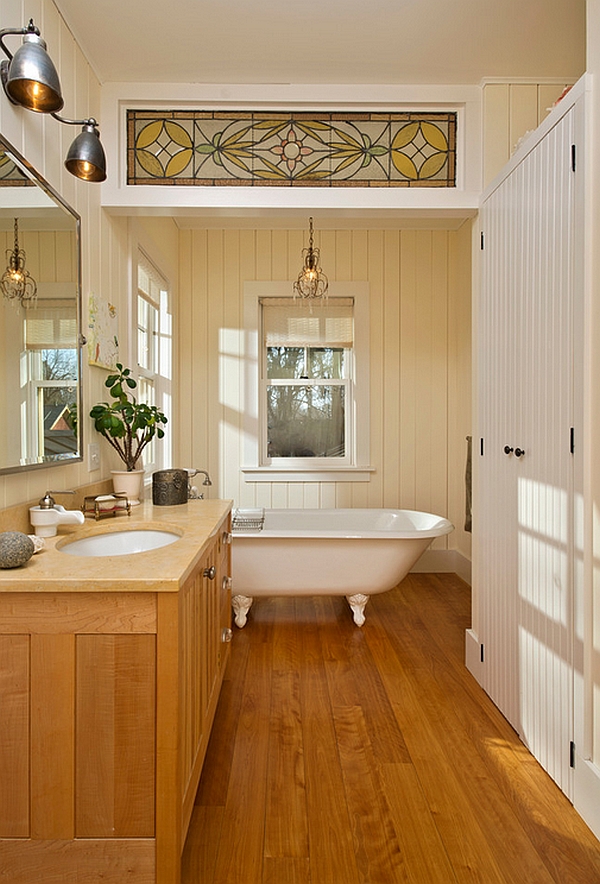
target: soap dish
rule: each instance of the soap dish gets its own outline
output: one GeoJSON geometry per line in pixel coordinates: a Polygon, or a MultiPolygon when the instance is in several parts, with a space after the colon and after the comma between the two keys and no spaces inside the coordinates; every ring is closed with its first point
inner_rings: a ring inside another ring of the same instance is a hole
{"type": "Polygon", "coordinates": [[[84,515],[94,516],[96,521],[109,516],[115,517],[118,513],[126,513],[129,517],[131,510],[131,505],[126,495],[122,493],[115,493],[113,494],[96,496],[92,497],[85,497],[82,509],[84,515]]]}

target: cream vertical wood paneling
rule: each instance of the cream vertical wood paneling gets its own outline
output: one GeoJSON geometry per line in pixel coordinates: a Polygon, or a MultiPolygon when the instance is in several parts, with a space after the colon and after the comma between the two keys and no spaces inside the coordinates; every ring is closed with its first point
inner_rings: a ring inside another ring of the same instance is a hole
{"type": "Polygon", "coordinates": [[[484,186],[490,182],[509,159],[511,146],[510,141],[509,122],[510,90],[508,84],[486,84],[483,91],[483,126],[484,130],[483,149],[483,164],[484,186]]]}
{"type": "MultiPolygon", "coordinates": [[[[223,298],[223,320],[217,334],[219,357],[218,365],[219,379],[219,396],[221,416],[219,430],[219,461],[217,465],[219,472],[213,475],[213,482],[218,478],[222,496],[228,499],[239,496],[239,484],[236,480],[242,447],[242,434],[239,405],[241,392],[240,385],[240,335],[243,324],[241,312],[241,301],[239,296],[223,298]]],[[[233,231],[231,236],[227,237],[224,244],[224,291],[229,292],[241,292],[240,276],[242,267],[241,231],[233,231]]]]}
{"type": "MultiPolygon", "coordinates": [[[[383,403],[385,378],[384,371],[384,353],[381,344],[384,326],[384,270],[385,264],[384,233],[380,231],[370,231],[368,242],[370,299],[370,452],[372,465],[383,464],[384,422],[383,411],[383,403]]],[[[373,507],[382,506],[384,479],[381,468],[372,475],[368,491],[368,506],[373,507]]]]}
{"type": "Polygon", "coordinates": [[[383,505],[392,508],[399,495],[401,464],[401,452],[399,444],[400,394],[401,389],[400,378],[400,238],[397,231],[386,231],[384,235],[384,279],[383,352],[385,356],[385,375],[383,379],[383,458],[386,465],[386,479],[383,497],[383,505]]]}
{"type": "Polygon", "coordinates": [[[520,139],[527,133],[534,130],[544,120],[552,106],[567,85],[562,80],[551,83],[525,83],[521,82],[485,83],[483,90],[483,162],[484,186],[489,185],[502,168],[507,163],[520,139]]]}
{"type": "Polygon", "coordinates": [[[236,505],[286,507],[398,506],[432,508],[445,515],[449,508],[449,490],[459,498],[453,501],[454,508],[464,513],[464,482],[449,483],[449,414],[453,415],[454,450],[460,449],[460,470],[464,474],[463,441],[470,429],[470,406],[448,404],[448,390],[464,399],[464,384],[469,385],[469,329],[457,321],[451,347],[449,341],[449,313],[456,308],[462,317],[470,311],[470,237],[457,231],[397,230],[317,230],[323,268],[331,280],[368,281],[370,293],[370,408],[372,477],[369,483],[245,483],[239,468],[242,464],[244,394],[241,362],[245,344],[241,333],[243,286],[248,279],[287,280],[288,287],[299,270],[306,232],[299,230],[225,230],[196,231],[182,235],[180,309],[195,331],[181,335],[181,379],[193,393],[182,395],[194,414],[182,416],[181,427],[186,429],[183,451],[194,466],[207,466],[216,484],[212,493],[233,498],[236,505]],[[466,263],[461,272],[448,273],[451,260],[466,263]]]}
{"type": "Polygon", "coordinates": [[[402,247],[400,289],[402,293],[400,312],[400,408],[398,441],[402,459],[402,469],[400,477],[399,499],[404,500],[403,507],[414,509],[416,504],[416,455],[417,441],[415,435],[417,408],[417,393],[416,362],[417,344],[415,332],[417,325],[417,304],[416,231],[404,231],[402,235],[402,247]]]}
{"type": "MultiPolygon", "coordinates": [[[[472,389],[471,384],[472,367],[471,356],[471,304],[461,293],[469,290],[471,274],[471,243],[473,227],[472,222],[465,222],[455,236],[450,237],[449,264],[448,345],[448,516],[456,528],[452,538],[455,546],[467,559],[471,559],[471,534],[465,531],[466,501],[467,436],[472,435],[471,408],[472,389]]],[[[473,444],[473,457],[476,452],[473,444]]]]}
{"type": "MultiPolygon", "coordinates": [[[[432,301],[430,340],[431,344],[430,361],[432,369],[430,385],[431,397],[431,421],[427,432],[431,441],[431,448],[429,453],[430,493],[427,510],[433,512],[448,512],[448,377],[449,367],[448,334],[448,313],[449,291],[448,264],[449,260],[448,233],[444,231],[434,231],[431,235],[432,301]]],[[[432,548],[443,549],[447,548],[447,536],[434,541],[432,548]]]]}
{"type": "Polygon", "coordinates": [[[526,132],[533,131],[539,125],[538,94],[538,86],[534,84],[511,84],[509,94],[509,139],[510,155],[514,152],[518,142],[526,132]]]}
{"type": "Polygon", "coordinates": [[[178,303],[178,311],[182,319],[178,324],[177,346],[174,350],[174,360],[177,359],[177,370],[180,392],[178,407],[176,414],[179,434],[179,451],[180,463],[194,467],[192,437],[193,420],[197,410],[193,405],[193,384],[194,364],[190,357],[199,344],[194,332],[194,323],[192,313],[192,281],[193,275],[192,256],[194,235],[190,230],[180,231],[179,244],[180,285],[178,303]]]}
{"type": "MultiPolygon", "coordinates": [[[[352,241],[353,245],[351,259],[352,263],[351,270],[351,276],[352,280],[364,280],[369,279],[369,265],[368,234],[367,230],[353,230],[352,241]]],[[[356,508],[364,507],[368,507],[370,483],[352,483],[350,490],[350,501],[349,505],[356,508]]]]}

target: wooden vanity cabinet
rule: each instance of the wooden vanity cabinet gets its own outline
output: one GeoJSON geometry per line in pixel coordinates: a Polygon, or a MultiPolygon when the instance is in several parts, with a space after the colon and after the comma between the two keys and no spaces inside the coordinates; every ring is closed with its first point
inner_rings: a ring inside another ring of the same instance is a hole
{"type": "Polygon", "coordinates": [[[0,879],[11,884],[29,884],[33,881],[53,880],[70,883],[100,881],[104,884],[179,884],[181,856],[230,646],[222,641],[224,628],[229,629],[228,580],[230,573],[229,512],[217,524],[201,559],[176,592],[0,592],[0,879]]]}

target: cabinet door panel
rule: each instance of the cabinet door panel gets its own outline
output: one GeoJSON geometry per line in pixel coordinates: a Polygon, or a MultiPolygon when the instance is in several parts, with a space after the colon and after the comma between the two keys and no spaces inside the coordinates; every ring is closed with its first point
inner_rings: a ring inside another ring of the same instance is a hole
{"type": "Polygon", "coordinates": [[[105,636],[77,636],[76,664],[77,678],[76,734],[76,836],[83,838],[114,837],[152,837],[154,832],[155,726],[156,643],[153,635],[105,636]]]}

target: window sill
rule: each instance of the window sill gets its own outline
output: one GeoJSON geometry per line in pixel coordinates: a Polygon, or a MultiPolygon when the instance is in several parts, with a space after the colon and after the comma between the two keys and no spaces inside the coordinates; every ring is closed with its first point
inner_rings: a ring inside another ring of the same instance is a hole
{"type": "Polygon", "coordinates": [[[368,482],[376,468],[369,466],[354,467],[350,466],[338,467],[325,467],[309,469],[302,467],[293,468],[266,466],[262,467],[240,467],[246,482],[330,482],[368,482]]]}

